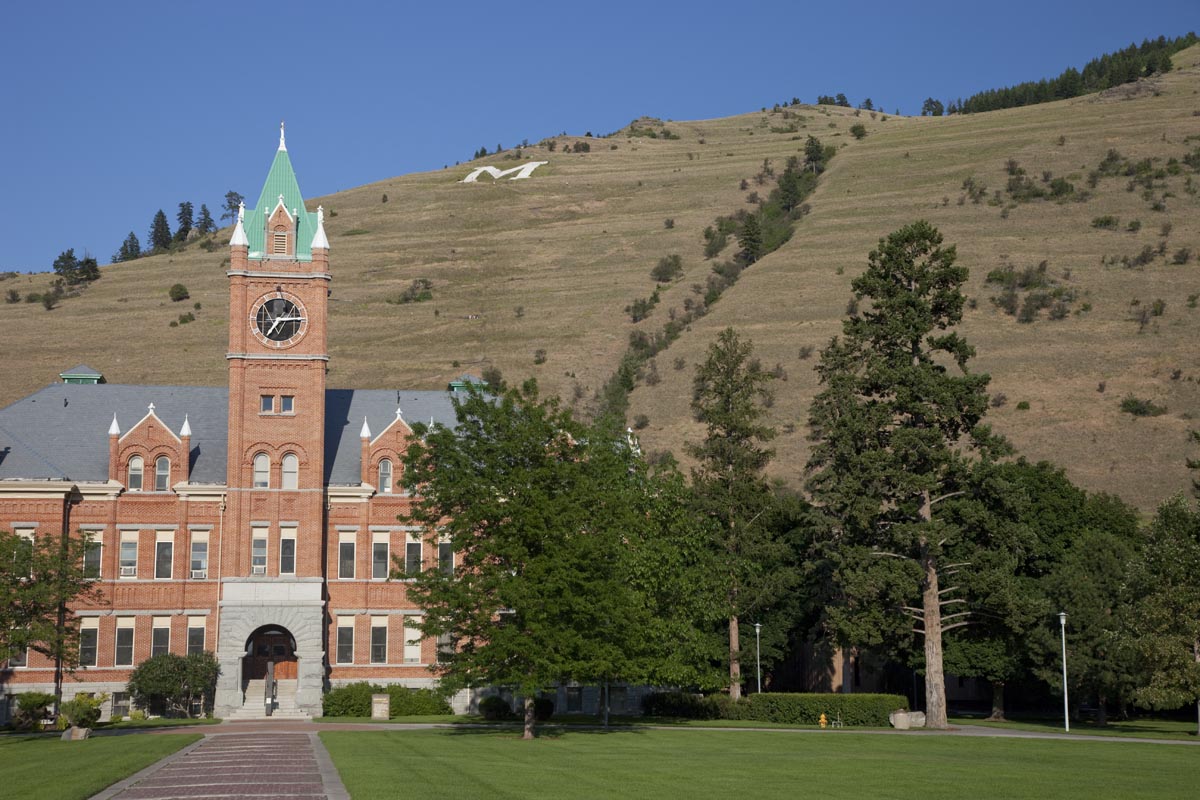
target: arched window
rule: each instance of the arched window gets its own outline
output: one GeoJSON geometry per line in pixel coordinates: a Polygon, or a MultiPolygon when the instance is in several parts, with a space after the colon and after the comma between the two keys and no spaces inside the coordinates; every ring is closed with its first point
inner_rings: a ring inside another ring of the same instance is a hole
{"type": "Polygon", "coordinates": [[[165,456],[159,456],[155,462],[155,491],[160,492],[164,492],[169,490],[170,465],[169,459],[165,456]]]}
{"type": "Polygon", "coordinates": [[[137,491],[142,491],[143,483],[143,478],[144,462],[141,456],[133,456],[128,463],[128,470],[127,489],[132,492],[137,491]]]}
{"type": "Polygon", "coordinates": [[[282,459],[282,489],[289,490],[293,490],[298,489],[298,457],[293,453],[286,453],[282,459]]]}
{"type": "Polygon", "coordinates": [[[258,488],[265,488],[269,487],[269,481],[270,461],[268,455],[264,453],[260,453],[254,456],[253,465],[253,487],[258,488]]]}
{"type": "Polygon", "coordinates": [[[381,493],[391,493],[393,490],[392,475],[392,463],[389,459],[385,458],[379,462],[378,469],[378,491],[381,493]]]}

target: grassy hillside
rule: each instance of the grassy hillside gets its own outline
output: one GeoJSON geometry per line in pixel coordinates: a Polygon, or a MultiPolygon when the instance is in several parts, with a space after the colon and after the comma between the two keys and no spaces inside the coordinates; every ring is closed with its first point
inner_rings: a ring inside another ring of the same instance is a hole
{"type": "MultiPolygon", "coordinates": [[[[753,179],[767,158],[778,171],[810,133],[839,148],[792,240],[745,272],[716,305],[654,361],[661,382],[634,390],[630,415],[649,418],[641,437],[647,450],[674,450],[699,435],[688,410],[692,366],[721,327],[734,324],[752,338],[764,363],[784,368],[772,413],[780,430],[774,474],[796,484],[807,454],[805,417],[817,385],[811,368],[846,311],[850,283],[879,237],[921,216],[939,227],[971,270],[969,293],[978,301],[963,325],[996,392],[1007,398],[989,417],[1029,458],[1056,460],[1084,487],[1114,492],[1145,509],[1188,486],[1186,432],[1200,413],[1199,308],[1189,308],[1188,295],[1200,293],[1200,199],[1195,193],[1200,177],[1189,165],[1151,183],[1149,199],[1123,175],[1087,180],[1112,148],[1132,162],[1149,157],[1157,170],[1200,146],[1200,47],[1175,55],[1175,72],[1139,84],[1062,102],[964,117],[902,118],[838,108],[802,106],[717,120],[640,122],[640,128],[669,129],[678,139],[631,136],[628,128],[608,138],[557,137],[555,149],[527,147],[522,158],[549,161],[525,181],[458,183],[473,165],[516,166],[499,155],[436,172],[408,175],[309,201],[326,205],[333,271],[330,386],[438,388],[460,373],[497,365],[509,381],[535,374],[548,389],[586,405],[614,369],[633,329],[657,330],[709,274],[701,231],[717,216],[745,207],[749,192],[769,193],[753,179]],[[1075,294],[1064,318],[1019,322],[992,304],[1002,288],[984,283],[988,272],[1009,265],[1020,270],[1044,262],[1048,289],[1075,294]],[[1006,187],[1010,158],[1041,188],[1044,170],[1092,196],[1084,202],[1041,200],[1013,204],[1006,187]],[[661,256],[680,253],[685,276],[668,287],[651,317],[634,326],[622,309],[654,288],[649,272],[661,256]],[[1131,394],[1167,408],[1161,416],[1135,418],[1118,407],[1131,394]],[[432,280],[432,301],[391,304],[418,277],[432,280]],[[968,176],[988,188],[978,204],[963,195],[968,176]],[[1117,217],[1117,230],[1092,227],[1093,219],[1117,217]],[[1150,263],[1122,266],[1149,246],[1150,263]],[[1191,248],[1188,264],[1170,263],[1180,248],[1191,248]],[[563,152],[578,141],[588,141],[590,153],[563,152]],[[860,141],[848,133],[856,122],[868,131],[860,141]],[[1138,317],[1161,298],[1162,314],[1138,317]]],[[[224,383],[227,298],[223,247],[209,253],[194,244],[183,252],[107,267],[99,283],[49,313],[34,304],[0,305],[1,403],[8,403],[55,379],[60,370],[85,361],[116,383],[224,383]],[[172,304],[166,292],[175,281],[188,285],[192,299],[172,304]],[[203,305],[194,323],[167,327],[196,300],[203,305]]],[[[0,292],[40,290],[49,282],[45,274],[0,282],[0,292]]],[[[292,153],[303,189],[305,160],[331,155],[292,153]]],[[[233,176],[249,195],[262,176],[233,176]]],[[[264,139],[263,175],[272,152],[264,139]]]]}

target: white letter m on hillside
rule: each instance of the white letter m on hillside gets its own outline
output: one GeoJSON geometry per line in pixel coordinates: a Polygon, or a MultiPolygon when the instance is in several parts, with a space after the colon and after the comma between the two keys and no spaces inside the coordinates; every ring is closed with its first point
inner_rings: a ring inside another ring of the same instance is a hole
{"type": "Polygon", "coordinates": [[[460,182],[467,183],[477,182],[478,177],[483,174],[489,174],[493,179],[498,180],[506,176],[512,175],[511,180],[528,179],[536,167],[550,163],[546,161],[528,162],[517,167],[502,171],[492,166],[485,166],[474,169],[460,182]]]}

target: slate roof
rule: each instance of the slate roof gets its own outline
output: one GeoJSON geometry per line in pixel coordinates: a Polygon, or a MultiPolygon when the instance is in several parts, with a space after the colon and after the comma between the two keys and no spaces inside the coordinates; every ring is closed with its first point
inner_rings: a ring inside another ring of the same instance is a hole
{"type": "MultiPolygon", "coordinates": [[[[123,434],[145,417],[149,403],[155,404],[155,414],[177,435],[187,414],[191,430],[191,482],[224,484],[227,470],[228,394],[226,387],[99,384],[93,385],[53,384],[0,410],[0,479],[45,479],[90,482],[106,482],[108,463],[108,432],[114,413],[123,434]]],[[[331,389],[326,391],[325,458],[326,484],[359,484],[361,448],[358,432],[364,415],[376,436],[394,420],[398,401],[407,423],[431,421],[454,425],[451,393],[439,391],[412,391],[331,389]]]]}

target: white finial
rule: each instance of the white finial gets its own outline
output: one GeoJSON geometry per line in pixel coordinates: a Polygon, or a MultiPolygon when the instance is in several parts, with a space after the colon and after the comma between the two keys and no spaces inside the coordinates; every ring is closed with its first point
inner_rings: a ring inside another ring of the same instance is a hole
{"type": "Polygon", "coordinates": [[[116,435],[120,435],[120,429],[117,421],[117,417],[115,413],[114,414],[113,419],[108,432],[109,436],[116,435]]]}
{"type": "Polygon", "coordinates": [[[278,150],[282,151],[286,151],[287,149],[285,139],[285,125],[283,121],[281,121],[280,126],[280,138],[278,150]]]}
{"type": "Polygon", "coordinates": [[[154,413],[155,409],[155,405],[152,401],[148,406],[148,410],[150,413],[154,413]]]}
{"type": "Polygon", "coordinates": [[[180,433],[180,437],[184,437],[191,436],[191,431],[189,422],[188,415],[185,414],[185,420],[181,429],[180,433]]]}
{"type": "Polygon", "coordinates": [[[401,420],[402,416],[402,409],[398,406],[396,410],[396,418],[401,420]]]}
{"type": "Polygon", "coordinates": [[[241,246],[248,246],[248,238],[246,235],[243,224],[245,207],[244,202],[240,202],[239,205],[235,229],[230,240],[230,247],[241,246]]]}
{"type": "Polygon", "coordinates": [[[311,244],[311,249],[322,249],[329,250],[329,243],[324,228],[324,217],[323,206],[319,206],[317,210],[317,229],[311,244]]]}
{"type": "Polygon", "coordinates": [[[365,439],[371,439],[371,432],[365,415],[363,425],[360,432],[360,438],[365,439]]]}
{"type": "MultiPolygon", "coordinates": [[[[278,195],[278,204],[280,205],[284,205],[284,196],[282,193],[278,195]]],[[[285,207],[285,212],[286,210],[286,205],[285,207]]]]}

